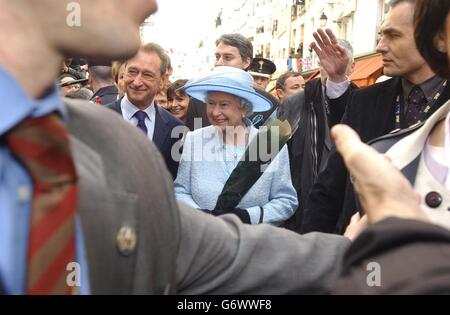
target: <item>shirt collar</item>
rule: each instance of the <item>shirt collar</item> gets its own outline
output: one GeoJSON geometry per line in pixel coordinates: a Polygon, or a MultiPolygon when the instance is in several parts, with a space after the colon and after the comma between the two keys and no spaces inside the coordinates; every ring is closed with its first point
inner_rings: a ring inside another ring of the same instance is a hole
{"type": "Polygon", "coordinates": [[[46,95],[41,99],[37,100],[30,97],[15,78],[7,72],[4,68],[0,66],[0,99],[2,100],[2,104],[0,107],[0,137],[27,117],[38,117],[46,115],[52,112],[56,112],[60,114],[64,120],[67,120],[67,114],[62,104],[61,98],[57,89],[56,84],[50,88],[46,95]]]}
{"type": "MultiPolygon", "coordinates": [[[[419,85],[428,100],[429,100],[435,96],[435,95],[441,87],[445,80],[439,76],[435,75],[435,76],[431,78],[420,84],[419,85]]],[[[407,99],[411,91],[415,85],[405,79],[402,79],[401,82],[402,82],[403,94],[405,98],[405,100],[407,99]]]]}
{"type": "MultiPolygon", "coordinates": [[[[128,99],[127,95],[126,93],[122,101],[122,110],[125,116],[128,120],[131,120],[137,111],[141,110],[137,107],[128,99]]],[[[151,118],[155,116],[156,111],[155,108],[153,100],[150,105],[146,109],[141,111],[146,112],[149,119],[151,120],[151,118]]]]}

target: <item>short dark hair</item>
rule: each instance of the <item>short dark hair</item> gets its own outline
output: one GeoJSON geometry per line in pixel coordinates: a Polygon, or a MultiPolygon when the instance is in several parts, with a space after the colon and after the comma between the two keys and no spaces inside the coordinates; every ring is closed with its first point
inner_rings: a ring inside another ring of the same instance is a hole
{"type": "Polygon", "coordinates": [[[88,70],[91,77],[93,79],[98,82],[104,83],[107,84],[113,84],[114,82],[113,76],[112,73],[112,67],[108,66],[104,66],[102,65],[100,66],[89,66],[88,70]]]}
{"type": "Polygon", "coordinates": [[[450,10],[450,0],[418,0],[415,13],[415,40],[419,51],[435,73],[442,77],[450,79],[450,73],[447,53],[439,51],[436,45],[436,38],[438,34],[445,31],[445,22],[450,10]]]}
{"type": "Polygon", "coordinates": [[[223,34],[220,38],[216,40],[216,46],[217,46],[221,43],[225,44],[226,45],[236,47],[239,51],[242,60],[246,60],[248,58],[250,59],[250,63],[253,59],[253,46],[251,42],[246,38],[242,35],[237,33],[232,33],[234,34],[223,34]]]}
{"type": "Polygon", "coordinates": [[[296,77],[301,76],[301,73],[294,71],[287,71],[278,78],[276,82],[276,89],[279,89],[284,90],[286,80],[290,78],[291,77],[296,77]]]}

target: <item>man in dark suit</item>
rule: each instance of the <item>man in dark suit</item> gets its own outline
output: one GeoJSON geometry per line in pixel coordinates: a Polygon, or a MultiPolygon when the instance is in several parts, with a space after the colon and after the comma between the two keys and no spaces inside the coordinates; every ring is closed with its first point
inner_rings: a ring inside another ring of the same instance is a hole
{"type": "Polygon", "coordinates": [[[168,58],[163,49],[158,45],[154,43],[149,43],[142,47],[136,56],[126,62],[126,66],[124,79],[126,92],[124,97],[107,106],[122,115],[125,120],[141,129],[149,139],[153,141],[159,149],[163,156],[167,166],[171,173],[173,178],[176,177],[178,168],[177,149],[176,145],[181,138],[184,131],[184,123],[169,113],[154,102],[155,96],[162,88],[167,77],[168,58]],[[179,130],[173,130],[179,126],[179,130]]]}
{"type": "MultiPolygon", "coordinates": [[[[391,2],[392,6],[380,30],[382,36],[376,50],[381,53],[383,57],[384,73],[394,78],[367,88],[353,92],[348,102],[344,96],[330,101],[330,106],[339,106],[339,104],[348,104],[342,122],[349,125],[357,131],[363,141],[367,142],[399,128],[404,128],[426,119],[450,98],[450,89],[445,80],[435,75],[418,51],[414,39],[413,17],[415,0],[396,0],[391,2]]],[[[320,174],[317,182],[312,189],[305,210],[305,215],[301,231],[304,233],[312,231],[343,233],[352,216],[357,210],[354,193],[349,182],[348,174],[342,160],[336,152],[332,152],[325,170],[320,174]]]]}
{"type": "Polygon", "coordinates": [[[286,223],[285,227],[300,232],[305,205],[312,187],[316,181],[319,173],[326,167],[332,144],[329,130],[342,119],[345,108],[345,102],[330,105],[330,99],[337,96],[344,99],[349,97],[352,91],[358,88],[348,79],[354,68],[353,48],[349,42],[341,39],[337,39],[330,29],[324,30],[320,29],[314,33],[317,43],[312,46],[320,59],[320,77],[307,82],[303,93],[297,93],[288,98],[282,103],[281,108],[293,108],[300,113],[299,127],[288,143],[292,181],[300,200],[299,205],[294,215],[286,223]],[[332,44],[333,50],[326,49],[325,41],[332,44]]]}
{"type": "MultiPolygon", "coordinates": [[[[225,34],[216,40],[215,62],[215,66],[228,66],[238,68],[244,70],[248,70],[253,60],[253,46],[251,42],[241,34],[233,33],[235,34],[225,34]]],[[[188,108],[187,119],[187,125],[192,130],[211,125],[206,114],[206,107],[204,103],[196,99],[192,98],[188,108]],[[201,118],[201,123],[195,124],[195,119],[201,118]]],[[[256,92],[269,99],[272,104],[272,107],[269,111],[254,113],[249,117],[255,127],[261,126],[274,111],[278,108],[279,104],[278,99],[269,93],[259,88],[255,88],[256,92]]]]}

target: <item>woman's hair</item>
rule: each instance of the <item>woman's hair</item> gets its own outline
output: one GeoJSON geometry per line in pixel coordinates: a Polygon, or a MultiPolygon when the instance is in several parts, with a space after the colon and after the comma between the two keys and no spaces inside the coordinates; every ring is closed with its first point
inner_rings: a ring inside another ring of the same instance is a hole
{"type": "Polygon", "coordinates": [[[184,79],[181,79],[177,80],[168,86],[167,91],[167,96],[173,98],[174,95],[179,94],[184,95],[188,95],[183,91],[179,91],[177,92],[178,89],[182,87],[186,84],[188,80],[184,79]]]}
{"type": "Polygon", "coordinates": [[[125,63],[125,61],[123,60],[119,61],[114,61],[112,64],[112,75],[115,83],[118,84],[119,78],[119,73],[120,69],[125,63]]]}
{"type": "Polygon", "coordinates": [[[246,114],[247,117],[251,116],[253,113],[253,104],[248,101],[245,99],[238,97],[240,100],[240,109],[244,110],[246,114]]]}
{"type": "Polygon", "coordinates": [[[450,12],[450,0],[417,0],[415,12],[415,38],[417,47],[419,51],[430,66],[439,76],[450,79],[450,73],[447,53],[439,51],[436,43],[437,37],[441,32],[445,32],[445,23],[447,16],[450,12]]]}

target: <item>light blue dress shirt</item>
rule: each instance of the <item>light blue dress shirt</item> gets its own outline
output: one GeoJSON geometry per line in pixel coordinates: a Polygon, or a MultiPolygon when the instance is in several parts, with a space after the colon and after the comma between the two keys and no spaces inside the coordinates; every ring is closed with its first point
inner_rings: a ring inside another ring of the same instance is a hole
{"type": "MultiPolygon", "coordinates": [[[[62,117],[67,118],[59,94],[55,88],[44,99],[38,100],[30,98],[15,79],[0,66],[0,97],[2,104],[0,108],[0,279],[7,294],[26,294],[27,254],[30,216],[32,201],[32,181],[23,166],[15,159],[2,139],[9,130],[28,117],[37,117],[46,115],[52,112],[58,112],[62,117]]],[[[77,288],[80,294],[90,294],[88,270],[80,219],[76,218],[76,258],[80,266],[81,287],[77,288]]]]}
{"type": "MultiPolygon", "coordinates": [[[[138,124],[138,119],[134,116],[136,112],[140,110],[140,109],[130,102],[126,94],[121,102],[122,115],[125,120],[135,126],[138,124]]],[[[145,124],[147,128],[147,136],[151,141],[153,138],[155,128],[156,114],[156,110],[154,104],[148,107],[143,111],[147,113],[147,117],[145,120],[145,124]]]]}

